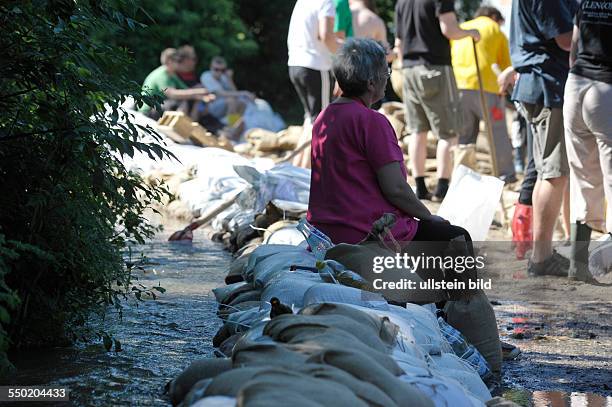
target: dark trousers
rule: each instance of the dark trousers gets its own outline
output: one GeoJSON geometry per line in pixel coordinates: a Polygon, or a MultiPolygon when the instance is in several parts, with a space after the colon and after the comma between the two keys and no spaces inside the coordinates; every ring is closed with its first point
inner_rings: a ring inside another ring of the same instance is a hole
{"type": "Polygon", "coordinates": [[[334,87],[334,81],[333,76],[330,71],[319,71],[304,67],[289,66],[289,76],[292,83],[304,108],[305,114],[314,122],[318,114],[330,103],[334,87]]]}

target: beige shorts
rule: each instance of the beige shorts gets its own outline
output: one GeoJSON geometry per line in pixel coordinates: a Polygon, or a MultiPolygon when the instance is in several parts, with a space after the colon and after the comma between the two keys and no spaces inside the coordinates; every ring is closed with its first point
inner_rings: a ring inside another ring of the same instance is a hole
{"type": "Polygon", "coordinates": [[[578,75],[570,74],[565,87],[564,115],[565,135],[570,171],[570,215],[573,222],[582,222],[599,231],[612,232],[612,109],[612,84],[592,80],[578,75]]]}
{"type": "Polygon", "coordinates": [[[564,136],[563,119],[563,112],[562,108],[550,108],[540,105],[536,105],[528,103],[521,103],[527,115],[526,120],[532,125],[533,139],[533,156],[538,178],[543,180],[567,176],[569,172],[564,136]]]}
{"type": "Polygon", "coordinates": [[[458,93],[453,72],[451,66],[437,65],[419,65],[403,68],[403,97],[405,106],[407,127],[410,133],[424,132],[431,130],[439,139],[449,139],[457,136],[461,128],[462,120],[458,93]]]}

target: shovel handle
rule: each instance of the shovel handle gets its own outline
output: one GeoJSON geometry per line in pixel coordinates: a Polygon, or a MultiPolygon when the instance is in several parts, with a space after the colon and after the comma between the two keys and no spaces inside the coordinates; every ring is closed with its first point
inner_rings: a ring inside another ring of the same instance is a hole
{"type": "Polygon", "coordinates": [[[194,230],[211,221],[218,215],[225,210],[235,203],[238,198],[239,193],[235,195],[235,196],[228,200],[224,202],[214,209],[195,221],[189,224],[185,229],[194,230]]]}

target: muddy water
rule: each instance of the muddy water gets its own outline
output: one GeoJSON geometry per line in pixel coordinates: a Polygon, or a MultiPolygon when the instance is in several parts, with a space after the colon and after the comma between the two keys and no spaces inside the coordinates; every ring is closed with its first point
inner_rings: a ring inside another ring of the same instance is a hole
{"type": "Polygon", "coordinates": [[[612,304],[595,302],[554,304],[546,302],[502,302],[494,307],[502,340],[512,343],[522,349],[522,353],[516,360],[504,362],[504,385],[509,389],[503,395],[523,406],[546,407],[612,407],[612,321],[612,304]]]}
{"type": "Polygon", "coordinates": [[[161,284],[167,291],[156,299],[142,302],[130,301],[125,307],[121,321],[116,314],[109,315],[104,323],[105,329],[121,341],[122,352],[106,352],[101,343],[84,345],[69,349],[56,349],[19,355],[13,360],[18,369],[17,376],[12,379],[14,384],[60,386],[70,389],[72,404],[92,406],[129,405],[168,406],[169,402],[162,396],[164,384],[195,359],[211,356],[213,351],[211,340],[219,326],[214,299],[210,290],[221,284],[231,257],[220,246],[200,236],[195,239],[193,245],[167,243],[163,235],[152,242],[142,247],[136,247],[144,252],[150,261],[158,264],[149,267],[149,271],[138,276],[142,284],[146,286],[161,284]]]}

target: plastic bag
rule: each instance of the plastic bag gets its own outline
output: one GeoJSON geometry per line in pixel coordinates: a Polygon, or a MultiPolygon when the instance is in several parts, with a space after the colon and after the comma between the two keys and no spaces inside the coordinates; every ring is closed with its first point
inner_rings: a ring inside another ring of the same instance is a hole
{"type": "Polygon", "coordinates": [[[496,209],[499,204],[504,185],[503,181],[495,177],[481,175],[460,164],[453,172],[449,190],[439,209],[437,214],[455,225],[465,228],[470,234],[473,241],[481,241],[485,240],[495,214],[496,209]]]}
{"type": "Polygon", "coordinates": [[[487,382],[489,380],[494,378],[489,365],[483,356],[473,345],[469,344],[466,338],[459,331],[448,324],[442,317],[438,317],[438,322],[442,333],[444,337],[448,342],[456,355],[470,364],[477,372],[483,381],[487,382]]]}
{"type": "Polygon", "coordinates": [[[305,218],[301,218],[296,228],[303,234],[310,248],[316,259],[322,261],[325,257],[326,251],[334,246],[334,245],[330,238],[310,224],[305,218]]]}

